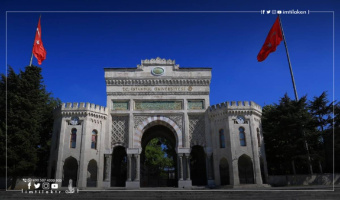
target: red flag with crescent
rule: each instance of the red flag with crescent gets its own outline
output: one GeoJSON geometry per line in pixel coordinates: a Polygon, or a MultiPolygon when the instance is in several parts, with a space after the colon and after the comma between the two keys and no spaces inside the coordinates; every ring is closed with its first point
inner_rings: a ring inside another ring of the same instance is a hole
{"type": "Polygon", "coordinates": [[[39,20],[36,32],[33,48],[32,52],[37,59],[38,60],[38,64],[41,65],[42,61],[46,59],[46,51],[43,45],[43,43],[41,37],[41,30],[40,17],[39,20]]]}
{"type": "Polygon", "coordinates": [[[283,39],[283,36],[279,20],[279,18],[278,16],[275,22],[270,30],[264,43],[257,57],[257,59],[260,63],[261,62],[266,59],[269,54],[276,51],[277,46],[278,46],[283,39]]]}

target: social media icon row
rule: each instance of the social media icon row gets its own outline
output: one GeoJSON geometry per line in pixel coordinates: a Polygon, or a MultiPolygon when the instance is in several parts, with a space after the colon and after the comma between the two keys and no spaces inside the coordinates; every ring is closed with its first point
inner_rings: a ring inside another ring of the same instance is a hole
{"type": "MultiPolygon", "coordinates": [[[[42,183],[34,183],[34,189],[38,189],[41,185],[42,189],[43,189],[47,190],[51,188],[52,189],[58,189],[58,187],[59,187],[57,183],[53,183],[43,182],[45,183],[40,184],[42,183]]],[[[29,182],[28,185],[28,189],[31,189],[31,182],[29,182]]]]}
{"type": "Polygon", "coordinates": [[[280,10],[261,10],[261,14],[271,14],[269,13],[276,14],[282,14],[282,11],[280,10]]]}

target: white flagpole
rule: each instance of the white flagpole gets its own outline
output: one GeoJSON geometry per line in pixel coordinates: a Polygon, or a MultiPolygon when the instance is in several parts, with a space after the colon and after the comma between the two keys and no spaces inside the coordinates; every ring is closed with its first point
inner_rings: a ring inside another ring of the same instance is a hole
{"type": "MultiPolygon", "coordinates": [[[[298,101],[298,96],[295,83],[293,72],[291,65],[289,54],[285,38],[283,28],[280,17],[280,15],[278,15],[281,29],[284,42],[286,53],[289,65],[290,72],[292,80],[295,95],[295,99],[297,103],[298,101]]],[[[311,158],[309,152],[308,144],[306,138],[305,140],[305,135],[303,129],[302,132],[304,140],[305,147],[307,154],[308,161],[310,174],[313,174],[313,170],[311,162],[311,158]]]]}
{"type": "Polygon", "coordinates": [[[295,95],[295,100],[298,101],[298,96],[295,83],[293,72],[290,60],[288,49],[285,38],[283,28],[280,17],[280,15],[278,15],[281,29],[284,42],[286,53],[288,61],[291,77],[292,79],[293,87],[295,95]]]}

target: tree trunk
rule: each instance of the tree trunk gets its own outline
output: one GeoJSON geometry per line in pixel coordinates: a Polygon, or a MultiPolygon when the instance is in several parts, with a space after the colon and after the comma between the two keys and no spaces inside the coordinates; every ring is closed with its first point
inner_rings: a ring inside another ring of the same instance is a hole
{"type": "Polygon", "coordinates": [[[320,161],[318,161],[319,163],[319,168],[321,175],[323,173],[322,166],[320,161]]]}
{"type": "Polygon", "coordinates": [[[293,174],[296,175],[295,165],[295,161],[293,160],[291,161],[293,172],[293,174]]]}

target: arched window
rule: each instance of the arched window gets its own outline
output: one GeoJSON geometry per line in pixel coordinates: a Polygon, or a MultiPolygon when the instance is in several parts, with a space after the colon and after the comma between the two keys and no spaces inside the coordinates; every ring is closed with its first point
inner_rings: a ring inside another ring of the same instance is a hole
{"type": "Polygon", "coordinates": [[[73,128],[71,132],[71,136],[70,145],[71,148],[76,148],[76,143],[77,129],[73,128]]]}
{"type": "Polygon", "coordinates": [[[246,146],[246,142],[245,133],[244,131],[246,130],[242,127],[240,127],[239,130],[240,144],[242,146],[246,146]]]}
{"type": "Polygon", "coordinates": [[[257,129],[257,133],[258,147],[262,146],[261,145],[261,142],[260,131],[258,127],[257,129]]]}
{"type": "Polygon", "coordinates": [[[220,147],[221,148],[225,148],[225,140],[224,131],[225,130],[221,129],[219,131],[220,147]]]}
{"type": "Polygon", "coordinates": [[[91,145],[91,149],[97,149],[97,131],[95,130],[93,130],[92,133],[91,145]]]}

